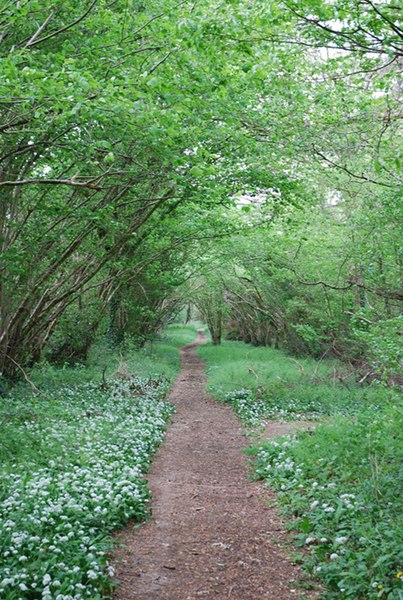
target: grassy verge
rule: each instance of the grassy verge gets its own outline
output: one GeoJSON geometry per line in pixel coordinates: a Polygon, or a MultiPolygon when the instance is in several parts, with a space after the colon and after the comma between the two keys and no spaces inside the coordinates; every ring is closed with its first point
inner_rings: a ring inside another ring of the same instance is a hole
{"type": "Polygon", "coordinates": [[[119,356],[99,347],[95,350],[87,367],[59,369],[44,365],[29,375],[42,392],[34,394],[28,386],[21,385],[0,401],[0,419],[2,434],[0,446],[1,473],[0,486],[0,597],[6,600],[31,599],[63,600],[96,599],[110,595],[113,570],[106,559],[110,544],[109,532],[132,518],[140,520],[146,516],[149,495],[144,477],[156,448],[162,440],[165,428],[173,408],[165,399],[169,386],[179,369],[178,347],[194,339],[195,331],[189,327],[172,326],[162,338],[140,351],[126,347],[119,356]],[[106,384],[100,374],[107,365],[106,384]]]}
{"type": "Polygon", "coordinates": [[[256,457],[256,475],[278,491],[278,497],[292,527],[296,532],[296,545],[306,549],[300,556],[308,572],[322,579],[326,587],[323,597],[350,599],[381,598],[399,600],[403,599],[401,540],[403,536],[401,524],[401,491],[402,438],[400,426],[401,400],[397,393],[378,386],[363,388],[353,385],[334,385],[333,364],[318,364],[311,360],[295,362],[281,352],[266,348],[253,348],[237,342],[225,342],[222,347],[205,346],[199,350],[207,365],[210,392],[222,400],[230,402],[246,425],[257,425],[266,419],[325,418],[313,433],[301,433],[261,444],[252,450],[256,457]]]}

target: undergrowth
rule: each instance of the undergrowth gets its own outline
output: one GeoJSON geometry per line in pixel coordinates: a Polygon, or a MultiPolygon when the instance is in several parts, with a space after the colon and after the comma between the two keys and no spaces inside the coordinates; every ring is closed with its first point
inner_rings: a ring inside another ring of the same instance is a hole
{"type": "Polygon", "coordinates": [[[214,396],[223,401],[231,403],[242,420],[248,425],[255,426],[267,419],[277,419],[288,420],[309,419],[316,420],[324,416],[337,415],[356,415],[370,406],[376,412],[382,409],[379,388],[371,387],[359,387],[350,379],[340,381],[334,374],[340,366],[333,361],[318,362],[310,358],[297,360],[276,349],[264,347],[252,347],[240,342],[226,341],[220,346],[205,345],[199,349],[199,354],[207,362],[208,389],[214,396]]]}
{"type": "Polygon", "coordinates": [[[108,532],[132,519],[141,520],[146,516],[149,494],[144,477],[156,448],[162,440],[167,422],[174,408],[164,400],[170,384],[179,369],[178,347],[195,338],[194,328],[170,327],[160,340],[140,351],[127,345],[118,357],[103,347],[97,347],[88,367],[58,369],[46,364],[29,374],[42,393],[21,384],[0,400],[0,420],[2,435],[0,446],[1,471],[0,486],[0,597],[6,600],[28,599],[63,600],[95,599],[111,595],[113,570],[107,559],[111,544],[108,532]],[[106,376],[104,365],[109,359],[111,363],[106,376]]]}
{"type": "Polygon", "coordinates": [[[324,598],[353,600],[382,598],[392,600],[403,600],[403,573],[401,543],[403,537],[401,513],[401,471],[403,442],[401,431],[401,398],[396,390],[388,390],[378,384],[361,388],[352,382],[335,382],[334,372],[338,367],[333,363],[317,363],[313,360],[295,361],[284,353],[268,348],[252,348],[240,342],[225,342],[222,347],[204,346],[199,352],[207,363],[209,391],[221,400],[230,402],[244,423],[253,428],[269,419],[293,420],[310,418],[319,421],[315,431],[303,432],[267,442],[261,442],[250,452],[256,456],[256,475],[277,490],[280,503],[296,536],[296,545],[304,550],[299,558],[311,576],[320,578],[325,585],[324,598]]]}
{"type": "Polygon", "coordinates": [[[310,552],[304,555],[308,569],[324,581],[328,589],[327,598],[384,598],[400,600],[403,596],[401,541],[403,537],[401,506],[402,489],[401,472],[403,440],[399,423],[399,409],[390,402],[381,413],[363,412],[353,420],[339,417],[330,424],[318,426],[314,435],[303,433],[263,444],[256,451],[256,474],[278,490],[280,500],[286,508],[287,513],[297,519],[293,526],[298,532],[297,545],[307,547],[310,552]]]}

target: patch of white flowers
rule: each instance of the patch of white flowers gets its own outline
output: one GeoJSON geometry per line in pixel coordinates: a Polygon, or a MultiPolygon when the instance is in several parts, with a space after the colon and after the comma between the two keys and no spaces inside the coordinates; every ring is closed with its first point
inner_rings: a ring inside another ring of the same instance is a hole
{"type": "Polygon", "coordinates": [[[24,599],[74,600],[100,598],[100,591],[108,589],[109,579],[114,573],[107,560],[108,531],[131,518],[141,519],[145,515],[148,496],[144,474],[157,447],[162,441],[167,420],[172,412],[172,406],[162,400],[167,387],[135,378],[116,382],[108,392],[101,390],[92,384],[84,384],[74,388],[65,388],[59,399],[64,402],[63,419],[43,422],[26,420],[21,424],[39,443],[45,438],[47,448],[52,448],[52,458],[40,468],[27,469],[22,465],[1,473],[0,502],[0,597],[9,600],[24,599]]]}
{"type": "MultiPolygon", "coordinates": [[[[335,560],[345,552],[345,545],[350,539],[345,535],[337,535],[333,540],[321,535],[321,529],[326,529],[326,524],[329,519],[335,519],[335,514],[339,518],[351,511],[362,510],[362,506],[357,500],[355,495],[350,493],[339,493],[337,484],[333,482],[320,483],[316,481],[309,482],[309,474],[306,470],[304,463],[296,462],[293,449],[298,442],[296,434],[290,434],[277,441],[270,441],[260,448],[256,456],[257,460],[256,473],[271,483],[275,483],[282,491],[303,490],[304,494],[310,502],[309,507],[305,515],[313,528],[314,535],[310,535],[302,540],[302,545],[309,546],[323,544],[328,551],[327,555],[330,560],[335,560]],[[323,501],[325,497],[327,501],[323,501]]],[[[333,456],[329,461],[337,461],[337,456],[333,456]]]]}
{"type": "MultiPolygon", "coordinates": [[[[236,391],[230,392],[224,394],[224,401],[232,404],[235,410],[245,424],[251,427],[258,427],[265,424],[268,419],[292,420],[305,419],[317,419],[320,413],[316,410],[316,406],[310,405],[308,408],[296,400],[288,399],[286,404],[279,399],[269,397],[261,398],[256,396],[251,389],[241,389],[236,391]]],[[[217,394],[221,395],[219,389],[217,394]]]]}

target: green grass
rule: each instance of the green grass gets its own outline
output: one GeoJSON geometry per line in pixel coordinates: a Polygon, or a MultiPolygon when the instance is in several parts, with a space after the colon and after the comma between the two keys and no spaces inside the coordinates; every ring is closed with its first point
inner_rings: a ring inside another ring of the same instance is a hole
{"type": "Polygon", "coordinates": [[[261,386],[266,387],[283,383],[291,383],[299,381],[304,372],[309,376],[313,376],[316,369],[318,377],[327,372],[329,367],[323,365],[318,367],[317,361],[308,358],[297,361],[278,350],[266,347],[256,347],[233,341],[223,341],[219,347],[211,344],[206,344],[199,349],[199,354],[207,363],[209,378],[209,386],[213,389],[217,389],[227,392],[245,388],[255,389],[261,386]]]}
{"type": "Polygon", "coordinates": [[[109,597],[112,588],[111,577],[113,570],[107,559],[110,546],[109,532],[131,519],[142,520],[147,513],[149,494],[144,477],[174,408],[165,399],[170,386],[180,367],[178,348],[196,338],[195,327],[169,326],[159,339],[139,351],[128,342],[117,355],[101,343],[94,348],[87,366],[59,368],[44,363],[28,374],[42,393],[37,393],[27,384],[22,383],[0,400],[0,594],[6,600],[28,599],[59,600],[109,597]]]}
{"type": "MultiPolygon", "coordinates": [[[[126,370],[134,375],[157,378],[164,377],[171,383],[180,370],[180,360],[177,349],[186,344],[195,341],[199,324],[195,322],[185,326],[178,324],[168,325],[164,331],[151,342],[147,342],[144,347],[140,349],[130,339],[126,340],[118,350],[111,350],[105,340],[98,340],[90,350],[87,364],[57,366],[44,362],[33,369],[29,375],[31,381],[40,389],[47,392],[57,389],[62,385],[75,385],[79,383],[93,382],[97,381],[101,383],[103,379],[103,371],[106,378],[111,377],[119,370],[126,370]]],[[[18,386],[13,389],[13,396],[17,397],[26,395],[27,387],[24,381],[18,386]]]]}
{"type": "Polygon", "coordinates": [[[209,392],[219,399],[231,403],[243,421],[254,426],[266,419],[296,420],[301,419],[317,419],[327,415],[342,414],[350,415],[358,413],[369,406],[375,411],[383,408],[378,389],[369,387],[358,387],[352,380],[342,383],[333,375],[343,368],[334,361],[319,362],[309,358],[297,360],[276,349],[264,347],[253,347],[240,342],[224,341],[221,346],[205,345],[199,349],[199,355],[205,360],[207,367],[209,392]]]}
{"type": "Polygon", "coordinates": [[[254,348],[238,342],[225,342],[221,347],[205,346],[199,350],[207,365],[209,391],[221,400],[230,402],[244,423],[249,426],[257,426],[267,419],[290,419],[313,418],[319,421],[314,432],[296,434],[258,445],[249,451],[256,456],[256,475],[277,490],[281,507],[287,516],[289,525],[296,533],[296,546],[306,549],[299,557],[309,574],[322,579],[325,587],[322,597],[332,599],[374,599],[403,600],[402,538],[402,466],[401,397],[396,390],[388,390],[379,385],[360,387],[351,382],[346,385],[340,384],[332,375],[342,366],[331,363],[317,363],[313,360],[294,361],[282,352],[268,348],[254,348]]]}

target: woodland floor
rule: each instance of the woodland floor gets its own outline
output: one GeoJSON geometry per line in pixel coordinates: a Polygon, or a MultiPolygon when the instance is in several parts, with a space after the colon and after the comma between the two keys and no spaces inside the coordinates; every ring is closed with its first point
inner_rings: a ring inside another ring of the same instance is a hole
{"type": "MultiPolygon", "coordinates": [[[[291,563],[285,548],[287,537],[282,522],[273,505],[273,494],[259,483],[249,480],[248,460],[242,450],[247,445],[242,426],[229,405],[222,404],[207,396],[205,391],[204,363],[196,356],[196,346],[204,341],[200,334],[199,339],[181,350],[181,370],[169,398],[176,406],[176,413],[148,477],[152,493],[152,515],[149,521],[140,527],[129,526],[117,535],[118,550],[115,555],[116,576],[119,583],[114,600],[190,600],[203,599],[262,600],[266,598],[281,600],[316,597],[314,592],[303,591],[298,584],[302,576],[299,568],[291,563]]],[[[272,437],[290,431],[289,424],[274,423],[266,427],[266,435],[272,437]]]]}

